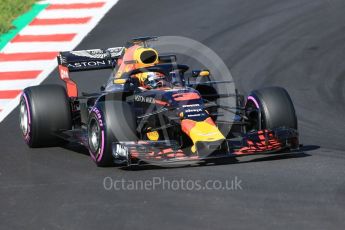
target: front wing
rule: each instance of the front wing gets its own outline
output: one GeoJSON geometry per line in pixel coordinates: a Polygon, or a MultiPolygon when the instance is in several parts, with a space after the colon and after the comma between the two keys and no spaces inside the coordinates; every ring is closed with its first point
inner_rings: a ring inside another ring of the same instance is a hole
{"type": "Polygon", "coordinates": [[[298,132],[296,130],[288,128],[279,128],[272,130],[262,130],[245,134],[239,139],[228,139],[215,151],[213,150],[208,154],[191,153],[180,147],[176,141],[148,141],[126,142],[113,142],[113,155],[116,163],[122,163],[128,166],[137,165],[144,163],[153,164],[162,164],[176,163],[188,161],[199,161],[231,157],[238,157],[252,155],[280,153],[289,150],[298,150],[299,148],[298,132]]]}

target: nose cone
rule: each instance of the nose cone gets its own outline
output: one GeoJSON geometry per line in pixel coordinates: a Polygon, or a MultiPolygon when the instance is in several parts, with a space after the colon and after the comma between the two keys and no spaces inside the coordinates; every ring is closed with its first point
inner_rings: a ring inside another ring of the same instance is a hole
{"type": "Polygon", "coordinates": [[[213,121],[209,116],[208,118],[203,121],[194,121],[189,119],[185,119],[181,121],[181,125],[183,132],[185,132],[191,139],[194,144],[193,148],[192,146],[192,151],[196,153],[197,147],[196,143],[205,142],[221,142],[226,139],[225,138],[213,121]]]}

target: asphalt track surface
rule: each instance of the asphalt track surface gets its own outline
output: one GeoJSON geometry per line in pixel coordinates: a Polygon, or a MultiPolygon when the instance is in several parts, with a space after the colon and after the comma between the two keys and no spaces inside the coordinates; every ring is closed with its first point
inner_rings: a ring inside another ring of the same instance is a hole
{"type": "MultiPolygon", "coordinates": [[[[18,110],[14,111],[0,126],[0,229],[184,229],[345,229],[345,143],[344,138],[345,90],[345,2],[341,0],[272,0],[152,1],[120,0],[78,48],[95,48],[121,45],[131,37],[149,35],[173,35],[184,36],[200,41],[218,53],[231,70],[237,87],[243,92],[269,85],[279,85],[287,88],[295,104],[299,120],[301,139],[304,145],[303,152],[282,157],[262,156],[241,159],[239,163],[212,166],[159,169],[149,168],[144,170],[128,171],[116,168],[97,168],[88,156],[82,152],[64,148],[30,149],[23,143],[18,126],[18,110]],[[175,179],[196,180],[230,180],[236,177],[241,180],[242,190],[163,191],[159,189],[152,191],[107,191],[103,186],[103,179],[109,176],[114,179],[137,180],[150,180],[154,177],[160,177],[171,181],[175,179]]],[[[77,76],[77,80],[88,79],[81,84],[87,91],[104,82],[108,75],[105,70],[98,73],[92,72],[77,76]]],[[[44,83],[58,83],[56,70],[44,83]]]]}

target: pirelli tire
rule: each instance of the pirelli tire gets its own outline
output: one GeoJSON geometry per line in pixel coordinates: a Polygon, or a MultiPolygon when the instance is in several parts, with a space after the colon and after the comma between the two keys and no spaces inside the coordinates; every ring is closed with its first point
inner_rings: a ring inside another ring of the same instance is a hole
{"type": "Polygon", "coordinates": [[[65,88],[59,85],[41,85],[25,88],[21,96],[19,108],[20,118],[20,127],[25,141],[29,147],[48,147],[57,146],[63,143],[61,139],[57,137],[56,132],[62,130],[70,130],[72,127],[72,119],[70,102],[66,92],[65,88]]]}
{"type": "Polygon", "coordinates": [[[113,153],[113,144],[122,141],[137,141],[138,139],[136,129],[136,122],[133,109],[129,104],[121,101],[112,100],[108,101],[98,102],[90,112],[88,124],[88,146],[90,155],[97,166],[104,167],[112,166],[116,165],[113,153]]]}
{"type": "Polygon", "coordinates": [[[291,98],[288,93],[284,88],[278,87],[269,87],[261,89],[255,90],[251,92],[247,99],[246,108],[246,112],[251,124],[247,129],[272,129],[282,127],[296,129],[296,131],[298,127],[297,120],[295,109],[291,98]]]}

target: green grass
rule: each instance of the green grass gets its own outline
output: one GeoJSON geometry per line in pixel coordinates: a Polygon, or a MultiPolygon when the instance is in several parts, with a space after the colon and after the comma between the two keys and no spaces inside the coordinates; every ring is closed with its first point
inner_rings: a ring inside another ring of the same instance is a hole
{"type": "Polygon", "coordinates": [[[12,21],[22,14],[29,10],[32,5],[37,1],[35,0],[0,0],[0,35],[5,33],[9,31],[9,30],[13,28],[12,21]]]}

